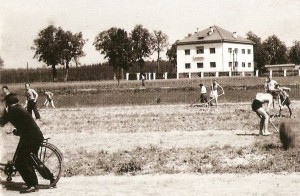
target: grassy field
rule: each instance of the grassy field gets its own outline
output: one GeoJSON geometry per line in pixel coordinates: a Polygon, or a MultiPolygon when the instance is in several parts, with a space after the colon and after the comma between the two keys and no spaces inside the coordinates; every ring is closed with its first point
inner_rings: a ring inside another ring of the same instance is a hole
{"type": "MultiPolygon", "coordinates": [[[[49,90],[56,94],[54,98],[58,107],[98,106],[117,105],[147,105],[156,104],[156,100],[160,98],[161,102],[165,104],[184,103],[189,104],[199,97],[199,82],[204,83],[208,89],[213,78],[206,78],[202,79],[176,79],[166,80],[146,81],[146,86],[142,87],[140,81],[121,81],[120,87],[117,87],[117,82],[115,81],[74,82],[60,83],[35,83],[31,86],[40,93],[39,106],[41,107],[44,100],[42,93],[43,90],[49,90]]],[[[225,94],[220,101],[224,103],[229,102],[247,102],[252,101],[257,92],[263,92],[264,90],[263,86],[265,78],[253,77],[239,77],[225,78],[222,77],[217,80],[224,88],[225,94]]],[[[274,79],[283,85],[291,88],[290,96],[292,100],[299,100],[300,96],[299,89],[300,77],[279,77],[274,79]]],[[[15,92],[20,95],[20,101],[24,103],[24,84],[8,84],[12,92],[15,92]]]]}

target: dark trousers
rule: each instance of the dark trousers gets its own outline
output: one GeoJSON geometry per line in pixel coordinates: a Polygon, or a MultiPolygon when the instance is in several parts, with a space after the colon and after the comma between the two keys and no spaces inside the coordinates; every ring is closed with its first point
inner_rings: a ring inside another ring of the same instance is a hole
{"type": "MultiPolygon", "coordinates": [[[[37,142],[29,144],[25,142],[20,141],[17,148],[16,153],[15,166],[17,170],[20,174],[27,186],[31,187],[32,186],[36,186],[38,185],[38,181],[34,168],[33,163],[33,159],[29,153],[33,153],[37,158],[38,156],[38,151],[41,143],[37,142]]],[[[40,170],[42,177],[48,180],[52,180],[54,177],[53,175],[47,167],[44,167],[41,172],[40,170]]]]}
{"type": "Polygon", "coordinates": [[[35,172],[30,154],[31,152],[35,154],[36,155],[38,154],[39,146],[40,148],[40,143],[32,144],[28,144],[25,142],[20,141],[17,148],[16,153],[15,166],[17,170],[20,174],[27,186],[34,186],[38,185],[38,180],[35,172]]]}
{"type": "Polygon", "coordinates": [[[206,103],[207,101],[207,97],[206,93],[202,93],[200,96],[200,102],[202,103],[206,103]]]}
{"type": "Polygon", "coordinates": [[[33,101],[35,100],[28,100],[27,109],[27,110],[31,115],[33,110],[34,113],[36,118],[36,119],[40,119],[41,118],[39,113],[37,109],[37,103],[33,101]]]}

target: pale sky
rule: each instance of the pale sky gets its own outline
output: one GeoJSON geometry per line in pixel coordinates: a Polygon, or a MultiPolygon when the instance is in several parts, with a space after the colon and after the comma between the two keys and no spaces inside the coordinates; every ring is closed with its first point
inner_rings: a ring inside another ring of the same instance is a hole
{"type": "Polygon", "coordinates": [[[0,0],[0,55],[5,64],[4,68],[25,68],[28,61],[29,67],[34,68],[45,64],[33,58],[34,52],[30,48],[33,44],[33,40],[37,37],[37,33],[51,24],[57,27],[61,27],[65,30],[69,30],[75,33],[82,32],[85,39],[88,39],[84,49],[86,56],[79,61],[83,64],[91,64],[105,61],[92,44],[96,36],[102,31],[107,30],[112,27],[124,28],[129,34],[136,24],[141,24],[150,31],[160,30],[169,36],[169,43],[171,44],[178,40],[182,39],[189,33],[194,33],[197,29],[202,30],[210,26],[215,25],[230,31],[236,31],[240,36],[245,37],[247,32],[251,31],[263,39],[274,34],[289,47],[296,40],[300,41],[300,1],[296,0],[181,0],[183,1],[175,0],[0,0]]]}

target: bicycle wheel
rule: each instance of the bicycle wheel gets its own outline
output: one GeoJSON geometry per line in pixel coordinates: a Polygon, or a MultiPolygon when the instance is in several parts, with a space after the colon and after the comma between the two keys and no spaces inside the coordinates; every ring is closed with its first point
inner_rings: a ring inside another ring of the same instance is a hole
{"type": "Polygon", "coordinates": [[[38,157],[43,164],[48,168],[53,175],[55,179],[55,181],[50,184],[50,180],[48,179],[44,179],[38,171],[36,172],[38,177],[39,187],[42,188],[48,188],[52,186],[50,185],[56,184],[59,180],[61,175],[63,164],[63,158],[62,154],[58,149],[58,148],[54,146],[54,145],[47,142],[43,142],[40,148],[38,153],[38,157]]]}

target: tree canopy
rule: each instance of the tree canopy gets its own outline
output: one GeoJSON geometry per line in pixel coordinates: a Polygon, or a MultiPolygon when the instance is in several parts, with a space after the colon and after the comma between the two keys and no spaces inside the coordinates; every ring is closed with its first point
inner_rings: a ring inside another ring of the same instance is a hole
{"type": "Polygon", "coordinates": [[[153,49],[156,53],[157,51],[157,72],[159,72],[159,68],[160,54],[168,45],[168,36],[161,31],[160,30],[158,31],[155,30],[154,32],[153,41],[153,49]]]}
{"type": "Polygon", "coordinates": [[[77,63],[79,58],[85,55],[82,50],[84,43],[85,45],[85,40],[84,40],[81,32],[74,34],[69,31],[65,31],[60,27],[58,28],[51,25],[46,28],[40,31],[37,37],[34,41],[34,45],[31,49],[35,50],[34,58],[37,58],[41,62],[45,62],[47,65],[52,67],[53,75],[53,81],[56,81],[57,72],[55,67],[60,64],[66,66],[66,73],[65,80],[67,80],[69,64],[72,59],[77,63]]]}
{"type": "Polygon", "coordinates": [[[300,41],[294,41],[293,45],[294,44],[290,49],[289,52],[288,56],[289,54],[289,58],[290,62],[294,63],[295,64],[300,65],[300,41]]]}
{"type": "Polygon", "coordinates": [[[269,64],[283,64],[288,62],[287,53],[287,48],[285,44],[275,35],[271,35],[273,36],[269,36],[262,44],[262,46],[267,55],[266,63],[269,64]]]}
{"type": "Polygon", "coordinates": [[[104,58],[108,59],[109,65],[113,67],[114,71],[116,71],[118,75],[117,77],[118,79],[118,83],[119,85],[122,70],[128,70],[132,63],[133,59],[132,43],[125,30],[124,29],[116,28],[110,28],[110,29],[102,32],[97,35],[93,44],[96,48],[97,51],[100,51],[100,53],[105,55],[104,58]]]}
{"type": "Polygon", "coordinates": [[[145,63],[145,62],[144,58],[148,57],[151,55],[152,51],[152,40],[151,33],[145,27],[144,29],[142,25],[136,25],[134,29],[132,30],[131,35],[132,44],[133,54],[134,61],[138,63],[140,67],[140,72],[142,72],[142,68],[145,63]]]}
{"type": "Polygon", "coordinates": [[[166,53],[166,54],[168,58],[170,63],[175,67],[177,63],[177,40],[176,42],[172,44],[171,48],[168,49],[166,53]]]}
{"type": "Polygon", "coordinates": [[[4,65],[4,62],[2,58],[1,57],[0,55],[0,67],[1,69],[4,65]]]}

